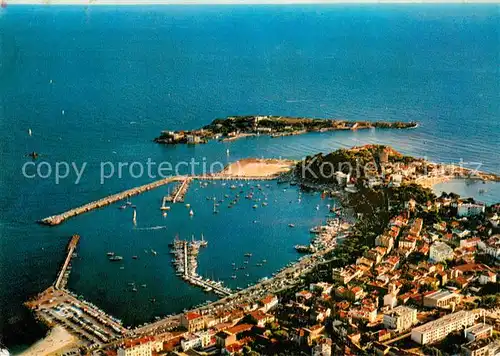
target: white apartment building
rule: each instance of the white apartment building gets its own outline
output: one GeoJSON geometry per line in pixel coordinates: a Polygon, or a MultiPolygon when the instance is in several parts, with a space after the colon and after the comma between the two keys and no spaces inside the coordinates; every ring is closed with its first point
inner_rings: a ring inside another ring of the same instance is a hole
{"type": "Polygon", "coordinates": [[[411,339],[421,345],[430,344],[442,339],[452,332],[471,326],[485,314],[483,308],[478,310],[470,311],[461,311],[447,315],[441,318],[413,329],[411,332],[411,339]]]}
{"type": "Polygon", "coordinates": [[[484,213],[485,211],[485,205],[480,204],[468,203],[459,203],[457,206],[457,215],[460,217],[467,217],[479,215],[484,213]]]}
{"type": "Polygon", "coordinates": [[[444,308],[449,308],[460,303],[462,295],[445,290],[437,290],[439,291],[432,292],[428,294],[424,295],[423,303],[425,307],[444,308]]]}
{"type": "Polygon", "coordinates": [[[448,260],[453,258],[453,250],[450,246],[443,242],[437,241],[430,246],[429,253],[429,260],[432,262],[440,262],[448,260]]]}

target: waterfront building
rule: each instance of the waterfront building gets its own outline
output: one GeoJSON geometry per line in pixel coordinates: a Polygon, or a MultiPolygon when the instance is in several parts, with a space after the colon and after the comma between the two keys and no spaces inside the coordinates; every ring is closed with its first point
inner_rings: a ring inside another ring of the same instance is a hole
{"type": "Polygon", "coordinates": [[[481,204],[471,203],[458,203],[457,206],[457,216],[460,217],[467,217],[480,215],[484,213],[485,211],[485,205],[481,204]]]}
{"type": "Polygon", "coordinates": [[[186,328],[189,332],[194,332],[205,329],[205,320],[203,316],[197,313],[193,312],[187,312],[189,313],[182,314],[181,317],[181,325],[186,328]]]}
{"type": "Polygon", "coordinates": [[[440,262],[448,260],[453,258],[453,249],[445,243],[444,242],[436,241],[430,246],[429,253],[429,260],[432,262],[440,262]]]}
{"type": "Polygon", "coordinates": [[[163,342],[155,340],[155,338],[151,337],[145,337],[137,339],[124,341],[126,342],[117,349],[117,356],[152,356],[153,352],[157,352],[162,351],[163,347],[163,342]]]}
{"type": "Polygon", "coordinates": [[[427,293],[424,297],[423,302],[424,306],[428,307],[441,308],[451,308],[455,306],[460,303],[461,299],[461,295],[456,293],[451,292],[446,290],[437,290],[439,291],[434,291],[427,293]]]}
{"type": "Polygon", "coordinates": [[[266,313],[277,305],[278,305],[278,300],[277,296],[273,295],[269,295],[260,300],[260,304],[263,306],[259,309],[261,310],[265,313],[266,313]]]}
{"type": "Polygon", "coordinates": [[[417,310],[406,306],[401,305],[385,313],[383,319],[384,326],[389,329],[395,330],[398,332],[404,331],[412,327],[417,321],[417,310]]]}
{"type": "Polygon", "coordinates": [[[181,341],[181,347],[183,351],[188,351],[186,350],[201,348],[201,349],[205,348],[210,345],[210,339],[211,341],[210,333],[206,331],[202,331],[204,332],[201,332],[185,335],[181,341]]]}
{"type": "Polygon", "coordinates": [[[450,333],[470,326],[474,324],[475,320],[484,315],[484,310],[480,309],[479,310],[469,311],[465,310],[450,314],[447,315],[434,321],[429,322],[412,330],[411,333],[411,339],[421,345],[431,344],[443,339],[450,333]]]}

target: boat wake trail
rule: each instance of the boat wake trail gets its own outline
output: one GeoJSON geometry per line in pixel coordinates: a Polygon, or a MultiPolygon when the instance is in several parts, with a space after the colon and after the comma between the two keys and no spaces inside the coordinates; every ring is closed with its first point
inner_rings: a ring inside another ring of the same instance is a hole
{"type": "Polygon", "coordinates": [[[165,229],[168,227],[166,226],[152,226],[152,227],[136,228],[134,229],[137,230],[154,230],[165,229]]]}

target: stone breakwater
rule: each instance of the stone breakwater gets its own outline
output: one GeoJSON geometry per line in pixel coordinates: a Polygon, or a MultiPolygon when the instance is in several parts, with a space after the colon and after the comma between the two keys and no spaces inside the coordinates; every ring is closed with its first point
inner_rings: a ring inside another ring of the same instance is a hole
{"type": "Polygon", "coordinates": [[[195,176],[175,176],[169,177],[115,194],[106,197],[67,211],[63,213],[47,217],[38,221],[39,224],[52,226],[59,225],[68,219],[79,215],[111,204],[173,182],[180,182],[178,188],[172,197],[172,201],[181,201],[186,193],[190,183],[193,179],[204,180],[271,180],[276,179],[282,174],[292,169],[290,161],[271,159],[248,159],[234,162],[230,167],[235,166],[239,168],[235,171],[225,170],[220,173],[195,176]]]}
{"type": "Polygon", "coordinates": [[[173,176],[175,177],[170,177],[134,188],[115,194],[106,197],[67,211],[63,213],[47,217],[38,221],[40,224],[52,226],[61,224],[61,223],[70,218],[90,211],[99,208],[103,207],[124,199],[131,197],[175,181],[181,181],[186,178],[182,176],[173,176]]]}

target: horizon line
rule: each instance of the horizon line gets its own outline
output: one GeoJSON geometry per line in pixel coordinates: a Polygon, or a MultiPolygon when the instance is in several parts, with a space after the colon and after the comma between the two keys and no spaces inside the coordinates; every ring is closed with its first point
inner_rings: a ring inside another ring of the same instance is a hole
{"type": "Polygon", "coordinates": [[[82,6],[128,6],[171,5],[298,5],[345,4],[500,4],[498,0],[210,0],[206,1],[200,0],[103,0],[1,0],[7,5],[36,5],[57,6],[61,5],[82,6]]]}

